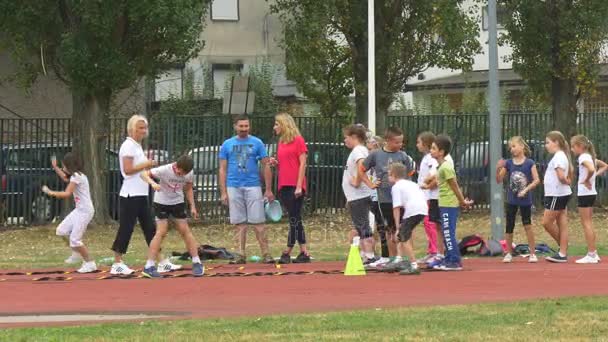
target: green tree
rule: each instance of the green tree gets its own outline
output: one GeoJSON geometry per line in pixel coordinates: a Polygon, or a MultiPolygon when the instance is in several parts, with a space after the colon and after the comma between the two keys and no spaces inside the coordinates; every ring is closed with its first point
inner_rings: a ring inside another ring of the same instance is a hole
{"type": "Polygon", "coordinates": [[[18,67],[18,78],[27,86],[32,85],[40,74],[52,71],[71,91],[73,103],[73,150],[85,160],[85,172],[89,176],[93,202],[96,208],[95,223],[109,222],[106,194],[106,179],[105,150],[108,133],[108,111],[113,96],[142,77],[154,77],[167,66],[182,63],[195,56],[202,47],[202,43],[199,39],[204,17],[209,7],[210,0],[132,0],[110,1],[54,0],[20,1],[0,0],[0,42],[11,54],[18,67]]]}
{"type": "MultiPolygon", "coordinates": [[[[475,17],[476,7],[467,12],[463,10],[463,0],[386,0],[375,2],[376,90],[377,130],[382,130],[385,126],[387,112],[398,93],[402,92],[408,79],[431,67],[442,67],[454,69],[469,69],[472,62],[471,58],[480,48],[477,38],[479,28],[475,17]]],[[[285,34],[283,42],[287,52],[288,72],[294,70],[288,67],[292,65],[299,70],[288,75],[300,84],[308,84],[323,96],[332,96],[339,100],[346,97],[354,90],[357,122],[367,122],[367,0],[330,0],[321,2],[312,0],[276,0],[271,10],[279,14],[284,26],[285,34]],[[324,83],[329,77],[332,81],[324,83]]],[[[315,90],[304,89],[304,94],[323,104],[323,98],[315,97],[315,90]]]]}
{"type": "Polygon", "coordinates": [[[527,80],[531,87],[537,94],[550,98],[553,117],[553,127],[570,136],[576,133],[577,100],[583,95],[593,90],[598,78],[599,66],[602,59],[602,47],[608,40],[608,2],[603,0],[550,0],[540,1],[518,0],[501,0],[500,2],[507,12],[505,26],[508,32],[501,37],[501,41],[509,44],[514,49],[512,54],[508,59],[512,60],[514,70],[527,80]]]}

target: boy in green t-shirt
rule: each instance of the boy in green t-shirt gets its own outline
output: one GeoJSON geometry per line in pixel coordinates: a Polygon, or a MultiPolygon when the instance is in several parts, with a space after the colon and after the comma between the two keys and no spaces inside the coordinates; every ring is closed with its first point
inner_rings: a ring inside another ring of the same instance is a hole
{"type": "Polygon", "coordinates": [[[446,271],[457,271],[462,270],[461,258],[456,237],[456,226],[459,214],[459,207],[469,208],[474,202],[465,198],[462,193],[458,184],[454,167],[452,162],[446,161],[445,157],[451,152],[452,144],[451,139],[445,135],[438,135],[432,145],[430,150],[431,156],[437,160],[439,167],[437,171],[437,175],[439,190],[439,205],[441,216],[441,221],[445,247],[445,259],[439,260],[428,266],[434,269],[446,271]]]}

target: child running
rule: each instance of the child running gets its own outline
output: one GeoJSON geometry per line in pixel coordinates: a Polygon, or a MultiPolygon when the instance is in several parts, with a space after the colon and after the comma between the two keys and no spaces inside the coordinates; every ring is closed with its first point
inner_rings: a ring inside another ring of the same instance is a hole
{"type": "Polygon", "coordinates": [[[358,170],[369,153],[365,145],[366,135],[366,130],[363,125],[357,124],[345,127],[343,131],[344,137],[344,142],[347,148],[352,150],[348,157],[345,171],[343,175],[342,186],[347,202],[351,217],[356,233],[351,233],[351,237],[355,235],[359,236],[361,240],[361,250],[363,251],[365,260],[374,259],[373,244],[373,237],[369,220],[369,215],[372,190],[365,181],[370,182],[366,174],[360,175],[358,170]]]}
{"type": "Polygon", "coordinates": [[[373,268],[380,267],[390,261],[390,257],[394,258],[397,254],[396,239],[396,226],[394,220],[392,203],[391,186],[388,175],[388,169],[390,164],[395,163],[400,163],[406,166],[407,170],[414,170],[412,159],[402,150],[404,143],[404,138],[403,131],[397,127],[388,127],[385,133],[385,144],[383,148],[373,151],[365,160],[362,167],[358,170],[359,174],[359,178],[363,180],[368,187],[373,188],[377,188],[378,198],[382,220],[386,222],[384,226],[378,226],[378,232],[380,237],[382,248],[382,258],[375,262],[368,264],[369,268],[373,268]],[[377,179],[377,184],[372,183],[365,173],[372,169],[377,179]]]}
{"type": "Polygon", "coordinates": [[[437,178],[439,189],[439,197],[438,201],[442,223],[442,230],[446,252],[443,260],[437,258],[429,266],[434,269],[446,271],[458,271],[462,270],[461,258],[456,237],[456,227],[459,214],[459,207],[468,208],[473,204],[473,201],[465,199],[458,184],[453,162],[447,161],[446,156],[451,152],[452,144],[450,137],[443,135],[437,135],[432,145],[431,150],[431,156],[437,160],[439,167],[438,166],[437,178]]]}
{"type": "Polygon", "coordinates": [[[544,179],[544,205],[545,209],[543,217],[543,225],[545,229],[559,245],[559,252],[552,256],[547,257],[546,260],[550,262],[563,263],[567,263],[568,233],[568,219],[566,210],[572,191],[570,187],[573,173],[573,169],[569,152],[570,150],[569,145],[562,133],[558,131],[551,131],[546,135],[545,146],[548,153],[553,155],[547,167],[544,179]]]}
{"type": "Polygon", "coordinates": [[[538,260],[535,254],[536,249],[534,235],[531,223],[532,201],[532,190],[540,184],[540,178],[534,160],[528,158],[531,153],[530,147],[521,136],[514,136],[509,141],[509,147],[512,157],[508,160],[501,159],[497,165],[496,182],[502,184],[505,177],[508,177],[506,215],[506,240],[507,252],[503,259],[504,264],[512,262],[512,252],[513,234],[517,212],[519,210],[524,228],[526,232],[530,253],[528,262],[535,264],[538,260]]]}
{"type": "Polygon", "coordinates": [[[574,155],[578,157],[578,182],[577,186],[578,202],[578,211],[584,231],[588,249],[587,255],[575,262],[579,264],[594,264],[601,261],[596,249],[596,235],[594,230],[592,217],[593,209],[597,194],[595,181],[597,176],[603,174],[608,169],[608,165],[602,161],[597,159],[595,149],[593,144],[585,135],[577,135],[571,138],[571,149],[574,155]]]}
{"type": "Polygon", "coordinates": [[[189,156],[185,155],[178,158],[175,163],[164,165],[142,173],[142,179],[152,186],[155,191],[154,198],[154,205],[157,226],[156,233],[149,246],[148,258],[141,275],[151,278],[158,278],[162,276],[157,270],[155,261],[158,256],[162,242],[167,233],[168,227],[168,221],[171,217],[176,223],[176,227],[183,239],[192,259],[192,274],[198,277],[203,276],[205,270],[198,255],[198,245],[188,225],[184,196],[185,192],[189,204],[192,217],[197,219],[198,215],[194,201],[192,186],[193,180],[193,159],[189,156]],[[152,178],[160,179],[160,184],[156,183],[152,178]]]}
{"type": "Polygon", "coordinates": [[[418,175],[418,184],[426,196],[428,207],[428,213],[424,219],[424,227],[428,242],[427,251],[427,255],[417,261],[420,263],[425,263],[437,257],[442,258],[444,253],[442,234],[438,234],[441,226],[441,220],[438,202],[439,191],[435,183],[432,189],[429,186],[432,177],[436,176],[438,165],[437,160],[432,157],[430,153],[431,146],[435,139],[435,135],[431,132],[423,132],[418,135],[416,144],[417,150],[425,156],[421,159],[418,175]]]}
{"type": "Polygon", "coordinates": [[[419,274],[420,272],[415,257],[412,241],[412,233],[415,227],[422,222],[428,213],[428,209],[425,192],[415,183],[406,179],[408,176],[408,171],[404,165],[399,163],[394,163],[389,166],[389,181],[394,184],[392,188],[393,214],[395,222],[399,228],[397,235],[398,241],[397,255],[393,261],[382,268],[382,272],[395,272],[399,271],[401,275],[419,274]],[[403,260],[403,256],[407,256],[408,260],[403,260]]]}
{"type": "Polygon", "coordinates": [[[82,266],[76,271],[79,273],[88,273],[95,272],[97,268],[95,261],[90,257],[89,252],[82,239],[85,232],[94,215],[94,208],[91,199],[88,180],[87,176],[82,173],[82,164],[77,156],[70,152],[65,155],[62,161],[63,169],[58,168],[55,158],[51,159],[53,168],[59,177],[68,184],[65,190],[60,192],[50,190],[45,184],[42,188],[42,191],[49,196],[63,199],[68,198],[73,195],[75,204],[75,209],[71,211],[59,225],[56,230],[56,235],[60,236],[66,240],[74,253],[77,253],[83,260],[82,266]]]}

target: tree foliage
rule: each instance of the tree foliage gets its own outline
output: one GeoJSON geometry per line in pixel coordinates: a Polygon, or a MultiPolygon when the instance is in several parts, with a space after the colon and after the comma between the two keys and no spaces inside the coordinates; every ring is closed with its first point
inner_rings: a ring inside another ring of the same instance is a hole
{"type": "Polygon", "coordinates": [[[602,47],[608,40],[608,2],[603,0],[551,0],[539,1],[517,0],[501,0],[500,3],[507,11],[505,26],[507,32],[501,37],[501,41],[510,45],[513,49],[513,54],[508,58],[512,61],[514,70],[520,74],[537,94],[551,98],[555,127],[568,135],[575,134],[576,125],[577,101],[582,95],[592,92],[597,82],[600,64],[603,58],[602,47]]]}
{"type": "Polygon", "coordinates": [[[52,0],[20,1],[0,0],[0,45],[9,51],[18,67],[17,75],[23,86],[31,86],[40,74],[52,72],[68,86],[72,94],[73,108],[74,150],[87,160],[85,170],[90,179],[93,201],[96,207],[96,222],[108,221],[107,200],[105,196],[106,182],[105,151],[107,136],[107,117],[111,99],[119,91],[130,86],[141,77],[154,77],[162,70],[177,63],[182,63],[195,56],[202,47],[200,39],[204,16],[209,8],[210,0],[128,0],[116,1],[52,0]]]}
{"type": "MultiPolygon", "coordinates": [[[[274,12],[279,13],[285,27],[284,45],[287,51],[288,72],[303,88],[304,94],[321,103],[341,103],[354,91],[356,99],[357,121],[366,122],[367,56],[367,0],[331,0],[320,2],[312,0],[278,0],[271,8],[274,12]]],[[[462,6],[464,1],[444,0],[386,0],[375,2],[376,88],[377,128],[384,128],[386,112],[397,94],[401,92],[409,79],[430,67],[442,67],[456,69],[469,69],[472,62],[471,58],[480,48],[477,38],[479,28],[475,17],[476,9],[465,12],[462,6]]],[[[325,105],[329,110],[333,106],[325,105]]]]}

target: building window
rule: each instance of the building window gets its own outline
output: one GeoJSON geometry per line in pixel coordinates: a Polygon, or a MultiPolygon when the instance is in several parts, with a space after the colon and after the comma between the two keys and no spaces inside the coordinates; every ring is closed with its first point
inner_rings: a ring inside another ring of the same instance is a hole
{"type": "MultiPolygon", "coordinates": [[[[504,24],[506,21],[508,13],[507,12],[505,7],[497,4],[497,29],[504,29],[504,24]]],[[[484,6],[482,10],[482,27],[484,31],[488,31],[489,22],[488,11],[488,7],[484,6]]]]}
{"type": "Polygon", "coordinates": [[[216,89],[220,89],[222,91],[215,97],[222,97],[224,91],[229,91],[231,87],[231,83],[232,77],[240,74],[243,68],[243,64],[212,64],[212,72],[213,82],[216,89]]]}
{"type": "Polygon", "coordinates": [[[211,4],[211,19],[217,21],[239,21],[239,0],[213,0],[211,4]]]}

